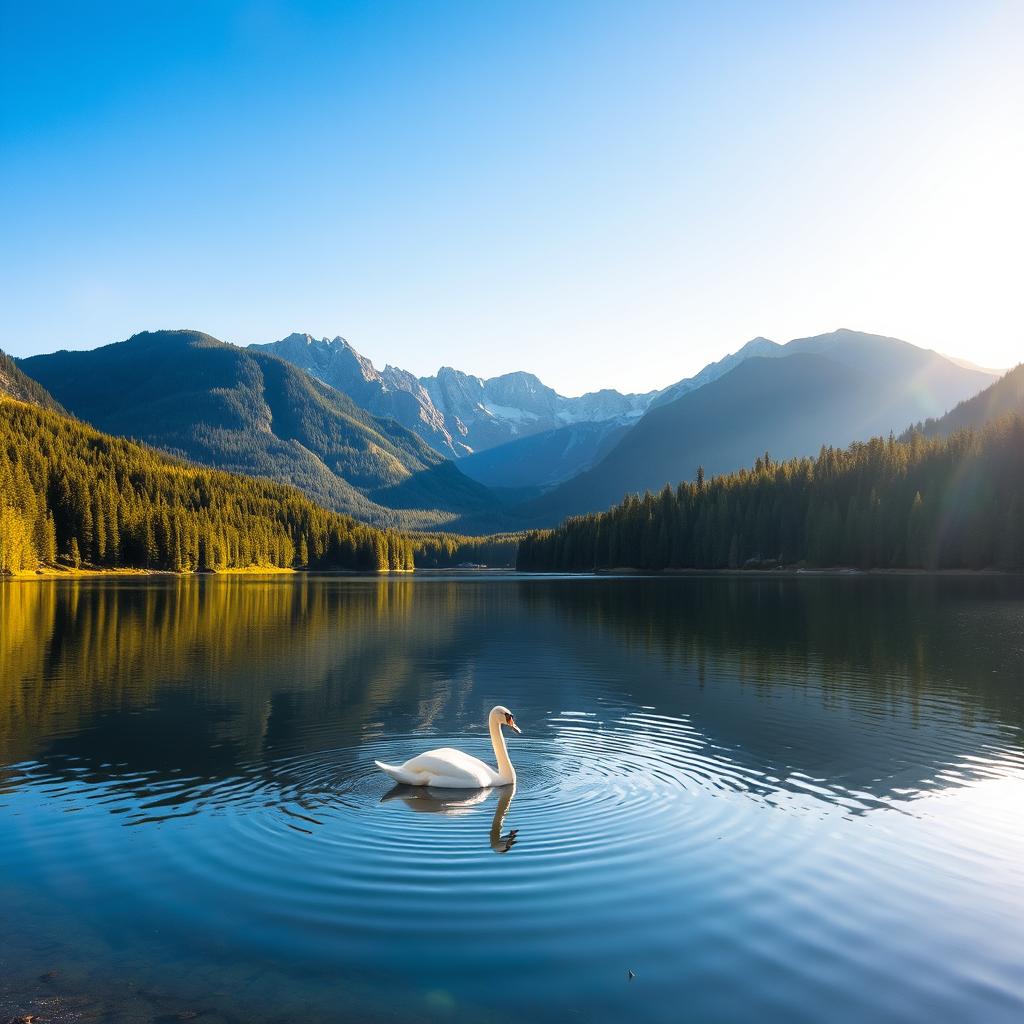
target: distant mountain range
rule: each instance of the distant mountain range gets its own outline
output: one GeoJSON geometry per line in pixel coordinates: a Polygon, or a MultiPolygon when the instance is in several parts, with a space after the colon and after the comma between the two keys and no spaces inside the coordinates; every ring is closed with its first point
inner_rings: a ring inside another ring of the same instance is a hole
{"type": "Polygon", "coordinates": [[[1024,385],[1019,369],[992,386],[995,376],[893,338],[842,330],[782,345],[762,337],[661,391],[637,396],[608,390],[568,399],[525,372],[484,380],[447,367],[425,379],[388,365],[380,372],[341,338],[317,340],[299,333],[271,344],[238,348],[196,331],[157,331],[91,351],[63,352],[0,363],[0,391],[60,405],[100,430],[135,438],[206,465],[295,484],[321,504],[374,524],[480,533],[555,524],[568,515],[605,509],[631,491],[653,490],[692,477],[700,464],[708,475],[744,467],[767,450],[777,459],[815,453],[824,444],[840,446],[922,422],[927,433],[951,430],[1019,402],[1024,385]]]}
{"type": "Polygon", "coordinates": [[[767,451],[779,458],[815,454],[822,445],[844,446],[856,440],[903,430],[907,423],[939,415],[993,381],[991,375],[959,366],[937,354],[895,339],[845,330],[779,345],[759,338],[738,352],[727,371],[694,388],[676,384],[676,396],[656,403],[598,463],[522,507],[527,518],[551,525],[569,515],[605,509],[630,492],[660,489],[664,484],[692,478],[700,464],[709,475],[748,466],[758,454],[767,451]]]}
{"type": "MultiPolygon", "coordinates": [[[[548,489],[581,473],[597,463],[620,442],[640,418],[636,413],[597,421],[583,421],[528,435],[470,455],[460,463],[460,468],[469,476],[490,486],[548,489]]],[[[644,401],[645,411],[665,405],[722,377],[750,358],[761,357],[768,358],[789,354],[786,347],[764,338],[756,338],[742,346],[738,351],[706,366],[697,375],[682,380],[660,391],[628,397],[644,401]]]]}
{"type": "MultiPolygon", "coordinates": [[[[850,409],[832,430],[818,430],[830,418],[828,406],[812,412],[815,395],[791,395],[785,414],[792,419],[792,429],[780,427],[773,435],[781,454],[796,454],[834,437],[845,443],[860,435],[857,428],[880,424],[885,431],[900,431],[916,418],[939,415],[995,378],[993,374],[895,339],[845,330],[781,344],[760,336],[702,370],[659,391],[632,395],[606,389],[571,399],[560,395],[531,374],[520,371],[485,380],[445,366],[434,376],[421,378],[388,364],[381,372],[342,337],[317,339],[299,332],[277,342],[249,348],[276,354],[342,392],[376,416],[393,418],[459,465],[464,474],[491,488],[511,489],[525,499],[564,485],[566,501],[557,494],[526,505],[527,517],[587,511],[618,501],[624,487],[660,487],[658,473],[671,472],[670,480],[690,472],[695,445],[705,454],[706,470],[737,468],[758,454],[745,435],[728,441],[729,431],[714,425],[712,437],[681,420],[690,436],[655,437],[660,419],[641,427],[643,418],[731,375],[750,360],[781,360],[803,353],[818,356],[882,382],[885,406],[869,401],[870,385],[851,377],[850,388],[866,387],[857,397],[838,380],[837,388],[852,404],[865,403],[876,416],[850,409]],[[599,464],[625,443],[619,458],[629,465],[621,474],[599,464]]],[[[780,372],[766,371],[765,383],[799,378],[792,366],[780,372]]],[[[729,419],[727,387],[723,405],[711,413],[729,419]]],[[[736,409],[739,428],[751,418],[750,410],[736,409]]]]}
{"type": "Polygon", "coordinates": [[[249,347],[277,355],[344,393],[376,416],[390,417],[411,430],[442,454],[457,459],[530,435],[582,423],[608,423],[611,427],[639,419],[656,393],[640,395],[604,390],[573,398],[561,396],[530,373],[514,372],[485,380],[449,367],[442,367],[435,376],[418,378],[408,371],[388,365],[380,371],[343,338],[326,339],[295,333],[279,341],[249,347]]]}
{"type": "Polygon", "coordinates": [[[586,421],[529,435],[470,455],[459,461],[459,468],[468,476],[491,487],[512,488],[540,491],[559,483],[587,469],[607,453],[629,430],[634,421],[586,421]]]}
{"type": "Polygon", "coordinates": [[[162,331],[138,334],[128,340],[89,351],[60,352],[23,359],[19,366],[75,415],[106,432],[131,437],[203,464],[296,485],[324,506],[375,524],[427,528],[466,517],[485,517],[487,527],[500,518],[500,506],[489,490],[461,474],[456,466],[392,419],[377,419],[347,396],[267,353],[238,348],[196,331],[162,331]]]}

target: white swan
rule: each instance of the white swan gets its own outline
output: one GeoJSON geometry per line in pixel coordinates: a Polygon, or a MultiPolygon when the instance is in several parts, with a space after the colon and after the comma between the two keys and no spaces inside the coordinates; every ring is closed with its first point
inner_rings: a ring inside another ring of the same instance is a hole
{"type": "Polygon", "coordinates": [[[416,786],[427,786],[446,789],[475,789],[515,784],[516,774],[508,755],[502,727],[507,725],[517,733],[521,732],[509,710],[499,705],[491,710],[488,717],[489,730],[497,761],[497,772],[482,761],[454,748],[441,748],[416,756],[398,767],[375,761],[376,765],[398,783],[416,786]]]}

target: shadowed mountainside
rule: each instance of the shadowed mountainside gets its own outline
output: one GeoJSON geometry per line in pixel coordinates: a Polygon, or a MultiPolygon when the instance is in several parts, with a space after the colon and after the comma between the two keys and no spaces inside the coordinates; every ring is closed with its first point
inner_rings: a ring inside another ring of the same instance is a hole
{"type": "Polygon", "coordinates": [[[1006,415],[1024,415],[1024,363],[1011,370],[990,386],[975,396],[960,403],[948,413],[940,418],[927,420],[914,428],[929,437],[945,437],[963,428],[979,428],[1006,415]]]}
{"type": "Polygon", "coordinates": [[[459,468],[468,476],[487,486],[509,488],[537,488],[555,485],[590,467],[616,445],[630,429],[628,424],[605,422],[578,423],[535,434],[469,455],[460,461],[459,468]]]}

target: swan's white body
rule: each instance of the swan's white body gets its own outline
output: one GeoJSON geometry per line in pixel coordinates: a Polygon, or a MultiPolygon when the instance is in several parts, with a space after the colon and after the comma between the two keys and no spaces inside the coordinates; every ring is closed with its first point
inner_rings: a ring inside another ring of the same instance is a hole
{"type": "Polygon", "coordinates": [[[515,784],[516,774],[509,758],[502,729],[502,725],[508,725],[518,733],[519,729],[511,713],[503,706],[495,706],[488,715],[489,731],[497,762],[497,771],[477,758],[453,748],[436,749],[417,756],[398,766],[375,761],[376,765],[398,783],[415,786],[427,786],[444,789],[478,789],[515,784]]]}

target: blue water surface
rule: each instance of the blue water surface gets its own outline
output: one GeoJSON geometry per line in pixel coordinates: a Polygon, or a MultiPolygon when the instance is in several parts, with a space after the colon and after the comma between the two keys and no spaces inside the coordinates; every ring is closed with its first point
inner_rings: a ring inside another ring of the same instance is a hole
{"type": "Polygon", "coordinates": [[[375,1021],[798,1022],[1021,1021],[1024,1006],[1024,585],[1011,579],[559,578],[441,574],[408,578],[285,577],[11,582],[0,586],[0,1015],[37,1011],[50,1021],[375,1021]],[[497,702],[511,707],[524,735],[508,737],[519,780],[515,790],[457,793],[398,789],[373,766],[450,744],[492,761],[485,714],[497,702]]]}

